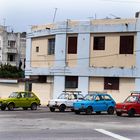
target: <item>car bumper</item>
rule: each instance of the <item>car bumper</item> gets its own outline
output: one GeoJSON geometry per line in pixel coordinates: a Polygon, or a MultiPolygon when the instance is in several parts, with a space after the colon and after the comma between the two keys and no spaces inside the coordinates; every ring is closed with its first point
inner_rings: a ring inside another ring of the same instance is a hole
{"type": "Polygon", "coordinates": [[[128,111],[129,110],[123,109],[116,109],[116,112],[127,113],[128,111]]]}
{"type": "Polygon", "coordinates": [[[48,104],[47,107],[52,108],[59,108],[59,105],[52,105],[48,104]]]}

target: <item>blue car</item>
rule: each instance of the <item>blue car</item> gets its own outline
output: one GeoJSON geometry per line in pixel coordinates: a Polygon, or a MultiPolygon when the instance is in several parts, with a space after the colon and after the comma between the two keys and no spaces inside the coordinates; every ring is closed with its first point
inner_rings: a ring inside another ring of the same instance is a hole
{"type": "Polygon", "coordinates": [[[104,93],[92,92],[94,93],[87,94],[84,99],[84,100],[76,102],[73,104],[74,108],[75,115],[76,114],[80,114],[80,112],[84,112],[89,115],[90,114],[92,114],[92,112],[96,112],[97,114],[101,114],[100,113],[105,111],[109,114],[114,114],[115,106],[116,104],[112,97],[108,94],[104,93]]]}

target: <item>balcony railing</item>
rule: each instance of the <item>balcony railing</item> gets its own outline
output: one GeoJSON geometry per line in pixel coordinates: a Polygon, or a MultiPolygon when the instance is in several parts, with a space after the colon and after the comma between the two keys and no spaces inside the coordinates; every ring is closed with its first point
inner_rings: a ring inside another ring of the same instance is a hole
{"type": "Polygon", "coordinates": [[[14,54],[18,53],[17,48],[5,48],[5,53],[16,53],[14,54]]]}

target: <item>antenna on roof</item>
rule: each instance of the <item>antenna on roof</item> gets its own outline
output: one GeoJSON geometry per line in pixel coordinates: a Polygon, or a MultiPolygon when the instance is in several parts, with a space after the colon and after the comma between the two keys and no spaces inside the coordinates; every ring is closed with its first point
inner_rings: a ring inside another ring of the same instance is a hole
{"type": "Polygon", "coordinates": [[[54,23],[56,15],[57,9],[58,8],[55,8],[53,20],[53,24],[54,23]]]}

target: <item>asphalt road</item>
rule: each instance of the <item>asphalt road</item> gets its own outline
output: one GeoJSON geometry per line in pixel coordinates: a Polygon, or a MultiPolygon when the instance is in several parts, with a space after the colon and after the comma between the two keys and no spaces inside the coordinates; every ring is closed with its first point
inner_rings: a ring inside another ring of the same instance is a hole
{"type": "Polygon", "coordinates": [[[76,115],[72,112],[68,111],[63,113],[57,112],[51,112],[46,108],[40,108],[36,111],[30,111],[32,110],[23,111],[22,109],[18,109],[14,111],[0,111],[0,140],[117,140],[115,139],[124,140],[140,140],[140,116],[138,116],[130,118],[125,115],[126,116],[119,117],[115,115],[108,115],[105,113],[100,114],[102,115],[97,115],[93,113],[93,115],[86,115],[82,114],[80,115],[76,115]]]}

